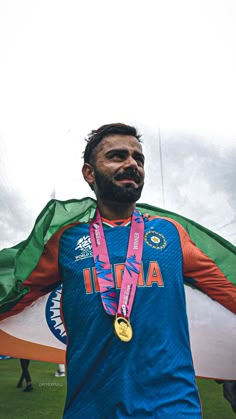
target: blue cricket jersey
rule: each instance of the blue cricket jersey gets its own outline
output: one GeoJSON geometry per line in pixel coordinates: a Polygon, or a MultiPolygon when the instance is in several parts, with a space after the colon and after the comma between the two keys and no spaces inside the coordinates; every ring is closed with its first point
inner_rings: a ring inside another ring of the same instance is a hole
{"type": "MultiPolygon", "coordinates": [[[[89,224],[77,224],[65,230],[60,238],[59,251],[59,268],[63,283],[62,310],[68,338],[67,347],[67,395],[64,415],[64,419],[83,418],[95,419],[116,418],[149,418],[174,419],[201,418],[201,409],[192,360],[189,337],[183,278],[183,256],[178,228],[171,221],[154,217],[145,221],[142,267],[138,280],[134,303],[130,319],[133,329],[133,339],[129,342],[122,342],[115,336],[113,325],[114,318],[106,313],[102,304],[94,266],[89,230],[89,224]]],[[[110,261],[116,285],[118,300],[131,225],[111,226],[104,225],[104,229],[110,261]]]]}

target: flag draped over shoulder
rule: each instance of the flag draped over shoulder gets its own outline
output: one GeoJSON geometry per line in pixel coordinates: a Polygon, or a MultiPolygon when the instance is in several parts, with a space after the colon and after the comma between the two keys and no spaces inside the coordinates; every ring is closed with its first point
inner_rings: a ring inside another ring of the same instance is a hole
{"type": "MultiPolygon", "coordinates": [[[[30,290],[24,286],[24,282],[36,266],[44,249],[44,245],[55,232],[64,225],[77,221],[82,222],[87,222],[93,217],[96,206],[96,201],[91,198],[84,198],[80,200],[73,199],[66,201],[52,200],[47,204],[38,217],[36,221],[33,229],[28,239],[11,248],[0,251],[0,314],[8,311],[30,290]]],[[[236,249],[232,244],[218,235],[197,223],[180,215],[146,204],[138,204],[137,206],[142,213],[148,213],[151,215],[158,215],[174,219],[182,225],[196,245],[217,264],[228,280],[236,284],[235,275],[235,263],[236,249]]]]}
{"type": "Polygon", "coordinates": [[[24,241],[11,248],[0,251],[0,313],[6,312],[12,309],[29,290],[27,287],[24,287],[24,282],[37,265],[46,243],[55,232],[63,226],[76,221],[85,222],[92,218],[96,207],[96,201],[90,198],[85,198],[80,200],[59,201],[54,199],[49,201],[37,218],[33,229],[29,237],[24,241]]]}
{"type": "MultiPolygon", "coordinates": [[[[88,222],[93,218],[96,207],[96,201],[91,198],[85,198],[78,200],[74,199],[66,201],[50,200],[37,218],[30,236],[24,241],[11,248],[0,250],[0,314],[9,313],[30,290],[24,283],[38,264],[46,243],[55,232],[65,225],[75,222],[88,222]]],[[[40,304],[36,302],[33,308],[29,307],[24,310],[32,320],[32,309],[37,315],[39,326],[34,325],[36,335],[40,336],[39,341],[32,336],[31,342],[38,344],[38,354],[33,347],[28,348],[26,344],[27,336],[25,324],[27,316],[16,315],[0,322],[0,334],[1,342],[7,342],[5,346],[0,344],[0,353],[13,356],[57,362],[63,362],[65,347],[65,342],[56,343],[52,340],[46,341],[45,335],[42,330],[43,316],[40,321],[41,311],[40,304]],[[14,335],[14,330],[24,329],[23,335],[18,336],[18,341],[8,334],[14,335]],[[8,349],[14,346],[19,349],[13,350],[8,349]],[[58,351],[56,356],[55,347],[58,351]]],[[[169,211],[146,204],[137,204],[138,209],[143,213],[147,213],[151,216],[156,215],[173,219],[183,226],[194,243],[210,258],[216,263],[228,280],[236,285],[235,276],[236,249],[231,243],[211,231],[191,220],[169,211]]],[[[58,328],[61,332],[63,326],[61,320],[57,314],[60,304],[60,288],[52,293],[54,319],[58,328]]],[[[44,305],[43,317],[45,317],[46,300],[41,297],[44,305]]],[[[191,311],[195,313],[194,300],[191,300],[191,311]]],[[[203,295],[207,300],[203,304],[209,306],[209,297],[203,295]]],[[[222,322],[227,322],[227,316],[233,314],[228,312],[222,322]]],[[[203,314],[206,318],[210,316],[209,311],[203,314]]],[[[191,291],[188,285],[187,301],[191,291]]],[[[30,319],[28,328],[33,327],[30,319]]],[[[201,368],[198,375],[207,376],[201,373],[201,368]]]]}

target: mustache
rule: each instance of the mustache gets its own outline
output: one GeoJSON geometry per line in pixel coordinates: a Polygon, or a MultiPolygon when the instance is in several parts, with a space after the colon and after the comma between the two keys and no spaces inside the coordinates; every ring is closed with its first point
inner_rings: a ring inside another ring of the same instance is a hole
{"type": "Polygon", "coordinates": [[[120,180],[127,179],[132,180],[137,183],[139,183],[141,182],[141,178],[140,177],[134,169],[128,168],[128,169],[121,173],[119,173],[115,176],[115,180],[120,180]]]}

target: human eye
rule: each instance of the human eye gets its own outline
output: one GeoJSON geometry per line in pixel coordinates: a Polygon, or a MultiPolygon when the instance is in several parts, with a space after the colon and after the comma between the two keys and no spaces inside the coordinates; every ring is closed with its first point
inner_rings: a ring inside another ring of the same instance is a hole
{"type": "Polygon", "coordinates": [[[142,155],[137,155],[135,158],[139,166],[140,165],[142,168],[144,165],[144,156],[142,155]]]}
{"type": "Polygon", "coordinates": [[[124,153],[121,152],[123,151],[115,150],[111,153],[110,152],[109,158],[116,161],[120,161],[124,159],[124,153]]]}

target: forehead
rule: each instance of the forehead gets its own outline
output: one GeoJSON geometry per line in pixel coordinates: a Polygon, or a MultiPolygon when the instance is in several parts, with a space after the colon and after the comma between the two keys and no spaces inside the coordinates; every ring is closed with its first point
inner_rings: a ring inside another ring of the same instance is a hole
{"type": "Polygon", "coordinates": [[[110,135],[103,138],[99,144],[97,148],[97,153],[101,153],[99,152],[105,153],[109,151],[109,150],[118,149],[123,149],[132,152],[132,151],[136,151],[142,153],[142,146],[140,142],[138,141],[136,137],[127,135],[113,134],[115,135],[110,135]]]}

